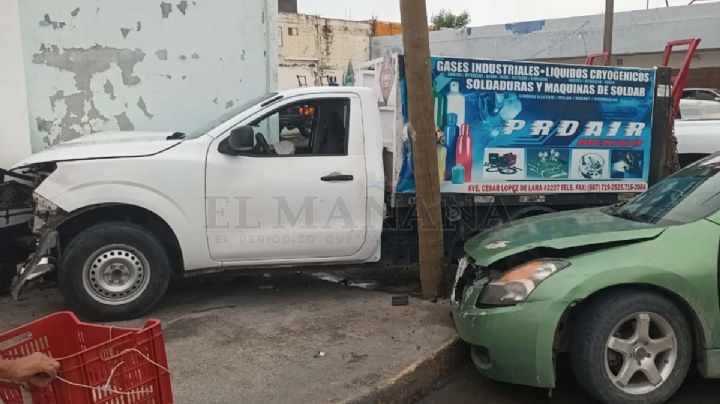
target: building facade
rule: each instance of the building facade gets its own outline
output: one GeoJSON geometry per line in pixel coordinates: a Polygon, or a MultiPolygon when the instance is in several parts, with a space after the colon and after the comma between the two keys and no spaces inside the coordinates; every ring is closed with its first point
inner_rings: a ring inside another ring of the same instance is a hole
{"type": "MultiPolygon", "coordinates": [[[[431,51],[433,55],[512,60],[536,60],[563,63],[584,63],[586,55],[600,52],[602,48],[604,16],[594,15],[550,20],[544,20],[479,27],[471,27],[460,30],[443,30],[430,33],[431,51]]],[[[653,67],[661,64],[664,47],[668,41],[698,37],[702,39],[687,85],[694,87],[720,87],[720,2],[685,6],[616,13],[613,46],[614,53],[612,64],[617,65],[643,67],[653,67]]],[[[377,58],[389,53],[402,53],[402,39],[399,35],[372,38],[372,57],[377,58]]],[[[671,66],[678,68],[682,62],[679,52],[672,59],[671,66]]]]}
{"type": "Polygon", "coordinates": [[[283,89],[307,86],[338,84],[349,84],[353,82],[353,67],[369,60],[370,52],[370,42],[373,31],[373,21],[353,21],[323,18],[318,16],[290,13],[280,13],[278,19],[278,42],[279,46],[278,87],[283,89]]]}

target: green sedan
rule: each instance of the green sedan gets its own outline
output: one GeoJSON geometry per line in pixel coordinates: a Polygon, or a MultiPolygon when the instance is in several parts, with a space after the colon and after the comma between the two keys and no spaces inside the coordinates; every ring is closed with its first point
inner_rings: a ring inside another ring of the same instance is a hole
{"type": "Polygon", "coordinates": [[[556,366],[569,364],[578,381],[592,396],[604,403],[662,403],[669,399],[681,385],[692,363],[705,378],[720,378],[720,304],[719,300],[720,202],[720,154],[693,165],[663,180],[643,194],[624,204],[609,207],[550,214],[522,220],[481,233],[465,244],[467,256],[460,260],[452,295],[453,317],[460,336],[471,345],[472,361],[482,374],[495,380],[552,389],[556,384],[556,366]]]}

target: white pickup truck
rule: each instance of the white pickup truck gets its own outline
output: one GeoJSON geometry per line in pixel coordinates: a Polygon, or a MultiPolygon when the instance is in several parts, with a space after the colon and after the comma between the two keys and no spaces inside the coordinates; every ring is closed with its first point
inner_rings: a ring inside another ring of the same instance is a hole
{"type": "MultiPolygon", "coordinates": [[[[10,170],[0,184],[0,247],[16,252],[24,239],[31,257],[20,263],[11,290],[16,299],[31,282],[55,276],[68,305],[86,318],[108,321],[142,316],[161,299],[172,277],[237,269],[380,263],[403,266],[417,262],[417,226],[415,218],[413,136],[407,124],[402,60],[387,57],[361,76],[375,78],[375,86],[306,88],[273,93],[234,108],[201,128],[184,133],[102,133],[83,137],[28,157],[10,170]]],[[[663,143],[670,114],[669,99],[660,90],[670,73],[638,69],[443,58],[432,58],[439,179],[443,202],[444,249],[448,258],[461,255],[463,241],[480,230],[505,221],[560,210],[616,203],[645,190],[662,165],[656,145],[663,143]],[[629,85],[616,88],[615,102],[586,96],[592,84],[577,85],[578,77],[618,77],[629,85]],[[545,89],[553,94],[541,93],[534,84],[542,72],[552,75],[545,89]],[[506,81],[480,80],[483,75],[494,77],[497,71],[513,72],[506,81]]],[[[0,250],[0,264],[13,259],[0,250]]]]}
{"type": "Polygon", "coordinates": [[[379,261],[384,212],[384,184],[381,131],[377,103],[372,90],[364,88],[308,88],[266,95],[234,109],[211,123],[190,133],[103,133],[82,138],[34,155],[19,163],[12,171],[40,179],[33,195],[35,204],[34,229],[40,237],[33,257],[20,271],[12,290],[16,298],[27,283],[59,267],[58,281],[64,296],[74,309],[86,317],[105,320],[138,316],[151,308],[161,299],[174,273],[217,271],[232,268],[333,263],[358,263],[379,261]],[[281,112],[300,106],[314,115],[315,124],[308,135],[278,127],[281,112]]]}

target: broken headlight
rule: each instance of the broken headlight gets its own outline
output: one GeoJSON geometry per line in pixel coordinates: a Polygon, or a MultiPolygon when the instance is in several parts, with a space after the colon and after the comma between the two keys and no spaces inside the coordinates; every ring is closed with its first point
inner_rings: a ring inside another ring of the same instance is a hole
{"type": "Polygon", "coordinates": [[[570,266],[570,262],[560,259],[540,259],[531,261],[515,267],[506,272],[498,279],[494,279],[486,286],[478,300],[478,305],[495,306],[502,306],[513,305],[525,301],[540,283],[552,275],[570,266]]]}

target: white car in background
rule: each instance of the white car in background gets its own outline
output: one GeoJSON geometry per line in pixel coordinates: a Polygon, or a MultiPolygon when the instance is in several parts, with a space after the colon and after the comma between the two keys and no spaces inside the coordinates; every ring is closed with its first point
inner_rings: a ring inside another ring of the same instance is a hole
{"type": "Polygon", "coordinates": [[[681,166],[685,166],[720,150],[720,90],[708,88],[689,88],[684,90],[680,105],[680,111],[681,119],[675,120],[675,132],[678,142],[678,152],[681,166]]]}
{"type": "Polygon", "coordinates": [[[681,166],[684,167],[700,159],[716,152],[720,150],[720,119],[710,120],[699,120],[679,119],[675,121],[675,133],[678,143],[678,154],[681,166]]]}
{"type": "Polygon", "coordinates": [[[688,88],[683,91],[683,95],[680,104],[680,110],[682,119],[687,120],[697,120],[720,119],[720,90],[708,88],[688,88]]]}

